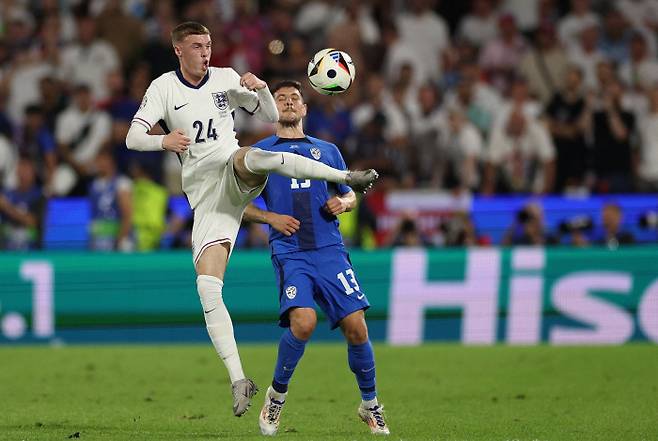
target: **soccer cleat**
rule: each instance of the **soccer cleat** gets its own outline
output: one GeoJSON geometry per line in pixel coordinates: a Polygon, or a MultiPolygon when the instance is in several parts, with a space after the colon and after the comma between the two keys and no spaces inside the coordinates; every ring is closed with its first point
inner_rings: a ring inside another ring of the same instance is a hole
{"type": "Polygon", "coordinates": [[[258,390],[258,388],[251,379],[244,378],[235,382],[232,384],[233,406],[233,412],[235,416],[240,417],[246,412],[251,404],[251,398],[255,395],[258,390]]]}
{"type": "Polygon", "coordinates": [[[371,408],[365,408],[362,403],[358,409],[358,414],[362,421],[369,426],[372,434],[385,435],[389,435],[390,432],[384,418],[383,405],[377,405],[371,408]]]}
{"type": "Polygon", "coordinates": [[[277,433],[279,425],[280,416],[285,400],[278,401],[273,397],[274,389],[270,386],[267,391],[264,404],[259,416],[259,424],[262,435],[274,436],[277,433]]]}
{"type": "Polygon", "coordinates": [[[348,171],[346,179],[346,185],[350,186],[355,192],[359,192],[364,193],[371,188],[375,180],[377,180],[379,176],[377,172],[373,169],[370,169],[362,171],[348,171]]]}

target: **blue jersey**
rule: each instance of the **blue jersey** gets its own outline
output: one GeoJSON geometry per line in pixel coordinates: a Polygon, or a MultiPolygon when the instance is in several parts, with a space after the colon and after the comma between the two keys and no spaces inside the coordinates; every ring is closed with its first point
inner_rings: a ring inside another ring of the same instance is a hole
{"type": "MultiPolygon", "coordinates": [[[[326,211],[324,205],[333,195],[342,195],[351,191],[350,186],[314,180],[294,179],[271,173],[262,195],[269,211],[292,216],[302,223],[298,232],[288,237],[271,228],[270,233],[270,244],[273,255],[321,248],[332,245],[343,245],[342,238],[338,228],[338,219],[326,211]]],[[[334,144],[310,137],[290,139],[273,136],[258,142],[255,146],[267,151],[295,153],[320,162],[337,169],[346,170],[346,165],[338,149],[334,144]]]]}

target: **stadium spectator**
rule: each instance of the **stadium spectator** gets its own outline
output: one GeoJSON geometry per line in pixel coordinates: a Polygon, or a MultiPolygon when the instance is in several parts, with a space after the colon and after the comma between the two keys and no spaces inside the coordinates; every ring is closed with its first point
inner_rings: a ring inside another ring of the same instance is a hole
{"type": "Polygon", "coordinates": [[[600,50],[598,45],[599,39],[599,28],[597,24],[592,24],[581,30],[577,44],[570,45],[567,50],[568,52],[569,61],[580,68],[583,72],[585,85],[589,89],[595,90],[598,86],[597,79],[597,67],[601,61],[605,60],[605,56],[600,50]]]}
{"type": "Polygon", "coordinates": [[[622,109],[621,102],[623,91],[622,86],[618,80],[614,79],[607,86],[602,97],[601,110],[596,111],[588,118],[593,140],[592,151],[594,171],[596,175],[596,191],[603,193],[613,193],[628,192],[632,190],[633,179],[632,158],[632,138],[635,128],[635,117],[629,112],[622,109]]]}
{"type": "Polygon", "coordinates": [[[15,186],[15,167],[17,159],[16,156],[16,150],[7,137],[1,134],[0,135],[0,192],[9,188],[15,186]]]}
{"type": "Polygon", "coordinates": [[[638,126],[639,142],[639,181],[638,186],[641,191],[658,192],[658,86],[654,86],[648,93],[649,101],[649,112],[640,121],[638,126]]]}
{"type": "Polygon", "coordinates": [[[39,90],[41,98],[40,105],[42,109],[46,125],[50,131],[54,133],[56,128],[56,121],[59,116],[67,107],[68,97],[64,92],[62,83],[53,76],[48,76],[41,79],[39,83],[39,90]]]}
{"type": "Polygon", "coordinates": [[[441,127],[439,134],[440,138],[441,152],[440,156],[444,158],[440,163],[445,164],[442,173],[441,186],[459,193],[470,190],[475,191],[480,185],[479,162],[483,153],[483,139],[476,127],[466,119],[464,112],[459,108],[452,108],[447,110],[447,119],[441,127]]]}
{"type": "Polygon", "coordinates": [[[528,83],[530,93],[544,105],[550,101],[555,93],[562,89],[563,83],[568,67],[568,59],[566,54],[558,44],[553,25],[546,23],[541,25],[535,33],[535,45],[523,56],[518,70],[528,83]]]}
{"type": "Polygon", "coordinates": [[[490,195],[497,191],[504,192],[518,192],[544,194],[552,191],[554,180],[554,169],[555,147],[545,125],[539,120],[537,106],[528,99],[527,85],[522,81],[516,81],[512,88],[510,99],[500,111],[491,133],[487,154],[483,186],[483,193],[490,195]]]}
{"type": "Polygon", "coordinates": [[[27,107],[23,127],[20,134],[18,142],[20,155],[31,159],[36,169],[37,180],[43,185],[45,194],[50,195],[52,192],[53,178],[57,164],[57,147],[54,135],[51,130],[47,127],[42,108],[37,105],[31,105],[27,107]]]}
{"type": "Polygon", "coordinates": [[[382,38],[384,45],[385,53],[383,63],[383,69],[385,77],[389,84],[396,84],[401,80],[403,76],[409,76],[403,72],[406,68],[412,73],[411,80],[406,82],[415,87],[424,82],[423,63],[419,54],[405,41],[400,38],[397,26],[393,21],[384,25],[382,31],[382,38]]]}
{"type": "Polygon", "coordinates": [[[151,74],[150,81],[165,73],[176,69],[177,65],[177,59],[172,50],[171,31],[175,25],[174,19],[163,19],[159,24],[157,28],[158,32],[156,36],[149,39],[143,48],[141,56],[142,60],[148,60],[151,74]]]}
{"type": "Polygon", "coordinates": [[[639,29],[643,29],[647,33],[654,32],[652,33],[658,32],[658,3],[654,0],[617,0],[617,7],[634,28],[639,29]]]}
{"type": "Polygon", "coordinates": [[[398,247],[432,247],[433,245],[430,239],[425,234],[421,232],[416,223],[412,214],[405,214],[400,220],[396,227],[391,232],[390,237],[388,242],[389,246],[398,247]]]}
{"type": "Polygon", "coordinates": [[[536,203],[529,203],[516,213],[514,221],[507,231],[502,241],[502,245],[521,245],[540,246],[552,241],[547,235],[545,231],[544,220],[544,215],[542,207],[536,203]]]}
{"type": "Polygon", "coordinates": [[[546,109],[548,124],[556,149],[556,169],[555,188],[557,192],[569,192],[576,191],[583,186],[587,164],[587,149],[584,130],[585,106],[585,100],[583,94],[583,73],[578,67],[573,67],[567,72],[564,89],[553,97],[546,109]]]}
{"type": "Polygon", "coordinates": [[[447,49],[450,43],[447,24],[444,19],[430,8],[430,3],[426,0],[410,0],[407,10],[398,15],[397,25],[401,39],[406,45],[412,47],[418,55],[422,65],[420,78],[421,82],[430,81],[441,77],[441,68],[440,64],[442,52],[447,49]]]}
{"type": "Polygon", "coordinates": [[[473,0],[471,3],[471,8],[470,12],[462,18],[459,24],[457,34],[460,38],[470,42],[478,47],[484,46],[488,41],[492,40],[498,36],[498,15],[493,0],[473,0]]]}
{"type": "Polygon", "coordinates": [[[502,105],[502,99],[497,91],[481,79],[481,70],[477,64],[464,64],[461,69],[459,81],[455,90],[447,93],[444,102],[446,106],[451,107],[457,106],[463,109],[469,121],[473,124],[483,133],[488,133],[493,123],[495,115],[499,112],[502,105]]]}
{"type": "Polygon", "coordinates": [[[625,62],[629,59],[630,51],[630,41],[633,35],[633,31],[630,28],[625,18],[617,8],[611,8],[604,17],[604,23],[602,37],[599,43],[600,48],[607,59],[619,65],[625,62]]]}
{"type": "Polygon", "coordinates": [[[653,86],[658,84],[658,61],[650,57],[649,55],[645,36],[639,33],[635,33],[631,39],[630,44],[630,56],[629,60],[621,65],[618,72],[620,78],[624,84],[634,90],[647,90],[653,86]]]}
{"type": "Polygon", "coordinates": [[[362,3],[364,2],[347,2],[345,8],[345,12],[342,19],[329,28],[327,36],[327,45],[330,47],[340,48],[345,51],[350,55],[356,66],[366,66],[366,57],[369,48],[375,45],[380,40],[380,32],[378,27],[371,14],[371,9],[362,3]]]}
{"type": "Polygon", "coordinates": [[[131,165],[131,175],[133,182],[133,225],[136,242],[136,249],[140,251],[150,251],[158,248],[166,228],[166,216],[168,193],[165,188],[153,180],[153,172],[149,169],[148,165],[144,165],[137,161],[133,161],[131,165]]]}
{"type": "Polygon", "coordinates": [[[63,49],[62,54],[59,74],[61,79],[72,85],[85,84],[90,88],[94,102],[102,101],[107,98],[108,94],[106,79],[109,73],[121,67],[119,58],[116,51],[108,42],[97,37],[97,24],[95,19],[88,15],[82,15],[77,18],[77,40],[63,49]]]}
{"type": "Polygon", "coordinates": [[[18,125],[22,124],[22,120],[25,113],[25,109],[29,104],[38,103],[40,98],[39,93],[39,83],[44,77],[51,76],[55,73],[55,68],[45,56],[45,53],[39,50],[30,50],[26,47],[15,55],[12,61],[3,72],[2,79],[3,87],[6,87],[8,91],[7,106],[7,113],[13,125],[18,125]]]}
{"type": "Polygon", "coordinates": [[[621,207],[617,204],[613,202],[609,202],[604,205],[601,212],[601,227],[594,232],[593,243],[601,244],[611,249],[615,249],[622,245],[634,244],[635,240],[633,234],[622,229],[623,213],[621,207]]]}
{"type": "Polygon", "coordinates": [[[488,42],[482,50],[480,54],[479,63],[486,75],[489,81],[499,92],[504,93],[515,76],[517,67],[526,51],[527,47],[525,40],[519,32],[513,15],[506,14],[499,17],[499,37],[488,42]]]}
{"type": "Polygon", "coordinates": [[[481,245],[486,245],[488,240],[484,237],[481,241],[477,236],[476,230],[470,215],[466,212],[457,212],[448,219],[442,222],[440,227],[443,238],[443,245],[449,247],[461,247],[481,245]]]}
{"type": "Polygon", "coordinates": [[[597,15],[592,12],[591,7],[590,0],[571,0],[570,5],[570,11],[559,21],[557,30],[559,38],[563,45],[569,49],[579,46],[579,42],[582,38],[582,33],[587,29],[597,28],[599,24],[599,19],[597,15]]]}
{"type": "Polygon", "coordinates": [[[417,181],[425,184],[429,182],[434,188],[441,184],[441,169],[445,168],[444,160],[446,159],[442,154],[439,142],[439,135],[445,116],[441,110],[438,88],[430,84],[426,84],[419,89],[417,99],[413,101],[413,105],[406,109],[406,114],[410,123],[411,135],[410,144],[413,150],[411,158],[417,181]]]}
{"type": "Polygon", "coordinates": [[[20,157],[16,166],[17,188],[0,193],[0,243],[5,250],[32,250],[40,247],[41,224],[44,201],[43,194],[36,181],[36,173],[31,159],[27,157],[20,157]]]}
{"type": "Polygon", "coordinates": [[[352,114],[352,122],[357,129],[368,127],[374,131],[367,136],[376,136],[377,129],[382,129],[385,142],[383,146],[372,145],[375,150],[365,157],[366,145],[358,145],[357,156],[363,158],[371,158],[384,157],[392,163],[398,175],[401,176],[409,170],[410,159],[405,147],[409,133],[409,123],[402,109],[395,101],[386,86],[382,77],[377,74],[372,74],[367,80],[364,99],[354,110],[352,114]]]}
{"type": "Polygon", "coordinates": [[[134,247],[133,241],[131,237],[132,223],[132,183],[127,177],[118,174],[112,153],[105,149],[100,151],[95,160],[96,175],[90,186],[89,197],[91,212],[90,239],[90,249],[98,251],[108,251],[112,250],[131,251],[134,247]]]}
{"type": "Polygon", "coordinates": [[[58,195],[85,195],[88,183],[85,179],[91,167],[92,162],[111,134],[111,119],[107,113],[93,108],[90,88],[86,85],[78,85],[75,90],[73,103],[57,118],[55,134],[59,149],[60,163],[55,173],[53,184],[53,192],[58,195]]]}
{"type": "Polygon", "coordinates": [[[99,38],[110,44],[114,49],[119,60],[119,65],[126,66],[131,66],[145,42],[145,30],[141,20],[124,12],[123,3],[121,0],[105,0],[102,11],[96,16],[96,20],[99,38]]]}

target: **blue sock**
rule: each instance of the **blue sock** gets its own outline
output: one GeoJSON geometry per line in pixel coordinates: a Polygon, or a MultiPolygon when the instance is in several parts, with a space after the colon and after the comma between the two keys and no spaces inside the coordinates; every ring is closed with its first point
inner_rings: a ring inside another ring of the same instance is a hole
{"type": "Polygon", "coordinates": [[[350,368],[355,375],[361,394],[363,400],[368,401],[373,400],[376,396],[375,367],[374,353],[370,341],[359,345],[354,345],[348,344],[348,360],[350,368]]]}
{"type": "Polygon", "coordinates": [[[305,349],[306,341],[296,338],[288,328],[282,335],[280,341],[278,351],[278,356],[276,364],[272,386],[274,390],[280,393],[285,393],[288,389],[288,384],[296,366],[303,355],[305,349]]]}

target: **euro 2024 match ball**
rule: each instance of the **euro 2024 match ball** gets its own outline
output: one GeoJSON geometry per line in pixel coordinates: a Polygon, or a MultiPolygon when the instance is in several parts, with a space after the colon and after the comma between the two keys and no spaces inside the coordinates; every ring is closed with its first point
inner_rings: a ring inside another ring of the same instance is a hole
{"type": "Polygon", "coordinates": [[[314,55],[309,63],[307,73],[310,84],[316,91],[324,95],[333,95],[345,92],[350,86],[354,80],[355,76],[355,66],[350,56],[345,52],[331,48],[327,48],[319,51],[314,55]]]}

